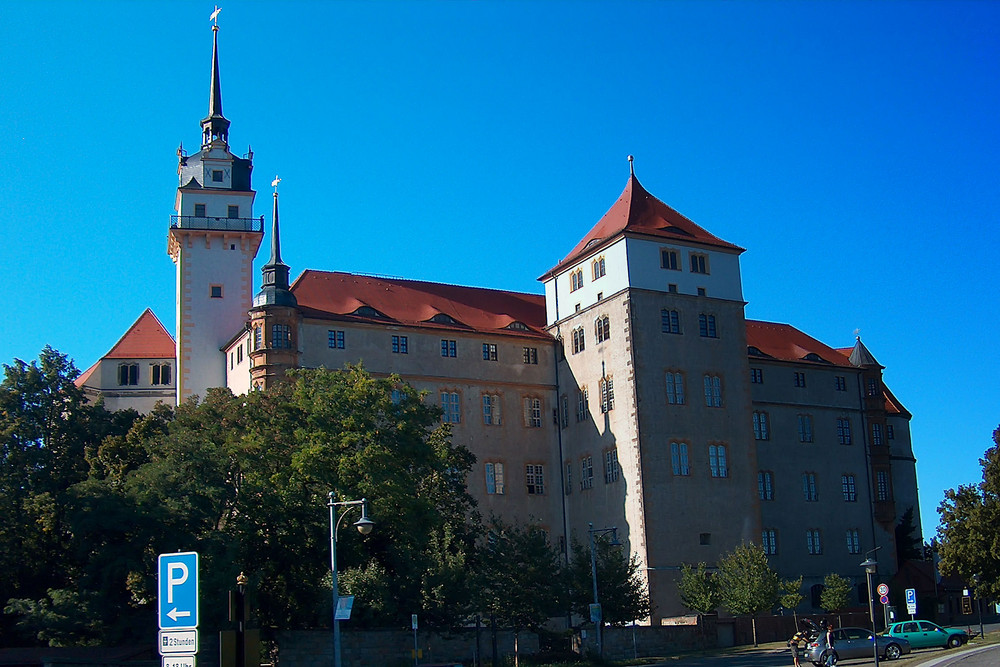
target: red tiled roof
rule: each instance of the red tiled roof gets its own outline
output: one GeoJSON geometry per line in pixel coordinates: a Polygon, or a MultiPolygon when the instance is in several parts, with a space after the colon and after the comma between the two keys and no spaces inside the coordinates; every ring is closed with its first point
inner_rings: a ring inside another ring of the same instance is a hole
{"type": "Polygon", "coordinates": [[[363,276],[346,273],[305,270],[295,281],[291,288],[305,317],[379,323],[394,322],[400,325],[488,333],[506,333],[551,338],[543,331],[546,323],[544,297],[539,295],[392,278],[363,276]],[[381,313],[384,317],[357,311],[365,306],[381,313]],[[521,323],[528,329],[509,328],[512,323],[521,323]]]}
{"type": "Polygon", "coordinates": [[[633,234],[675,241],[700,244],[737,252],[744,252],[742,248],[718,238],[647,192],[632,173],[624,190],[618,199],[591,230],[561,262],[539,279],[544,280],[577,261],[588,251],[604,245],[627,232],[633,234]]]}
{"type": "Polygon", "coordinates": [[[824,361],[837,366],[853,367],[845,354],[826,345],[789,325],[747,319],[746,324],[747,346],[756,348],[765,355],[779,360],[823,364],[824,361]],[[805,358],[811,354],[817,355],[822,361],[805,358]]]}
{"type": "Polygon", "coordinates": [[[75,379],[74,383],[77,387],[81,387],[85,386],[90,377],[97,368],[101,361],[99,360],[75,379]]]}
{"type": "Polygon", "coordinates": [[[103,358],[134,358],[138,359],[173,358],[176,354],[176,345],[174,340],[148,307],[127,331],[103,358]]]}

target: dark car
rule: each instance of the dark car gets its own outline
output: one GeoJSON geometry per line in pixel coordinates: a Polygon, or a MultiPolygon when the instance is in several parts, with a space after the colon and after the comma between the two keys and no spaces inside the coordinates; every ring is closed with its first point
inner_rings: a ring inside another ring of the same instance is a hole
{"type": "MultiPolygon", "coordinates": [[[[868,629],[853,627],[838,628],[832,632],[833,642],[833,649],[836,659],[867,658],[872,657],[874,652],[872,631],[868,629]]],[[[888,660],[892,660],[911,652],[911,644],[905,639],[891,636],[877,635],[879,657],[888,660]]],[[[825,633],[820,633],[818,637],[810,642],[807,648],[805,658],[817,665],[822,665],[828,650],[825,633]]]]}
{"type": "Polygon", "coordinates": [[[895,638],[900,638],[908,640],[914,648],[939,647],[956,648],[967,642],[969,638],[967,633],[961,629],[949,628],[943,628],[929,621],[913,620],[893,624],[888,629],[886,634],[895,638]]]}

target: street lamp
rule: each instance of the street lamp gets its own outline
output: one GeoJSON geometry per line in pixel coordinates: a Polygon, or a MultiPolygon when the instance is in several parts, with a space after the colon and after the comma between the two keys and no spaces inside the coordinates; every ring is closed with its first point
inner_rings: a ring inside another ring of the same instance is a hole
{"type": "Polygon", "coordinates": [[[334,501],[334,492],[330,491],[328,495],[328,504],[330,520],[330,538],[332,583],[333,613],[334,657],[334,667],[341,667],[341,654],[339,621],[337,615],[339,604],[338,576],[336,556],[337,534],[340,524],[348,513],[357,506],[361,507],[362,517],[353,524],[362,535],[368,535],[374,526],[374,522],[369,519],[367,499],[344,501],[334,501]],[[338,507],[345,508],[335,520],[336,511],[338,507]]]}
{"type": "MultiPolygon", "coordinates": [[[[877,573],[877,562],[874,557],[869,555],[866,559],[860,566],[865,568],[867,581],[868,595],[870,617],[872,625],[873,634],[872,638],[874,655],[875,667],[878,667],[878,663],[879,655],[876,628],[875,623],[873,597],[872,580],[873,575],[877,573]]],[[[871,550],[869,554],[873,554],[875,550],[871,550]]]]}
{"type": "Polygon", "coordinates": [[[600,608],[598,593],[595,544],[594,535],[597,534],[612,533],[612,537],[611,546],[622,546],[617,537],[617,527],[594,529],[592,523],[588,523],[588,529],[591,563],[594,602],[593,606],[597,614],[597,618],[593,619],[594,613],[592,610],[592,619],[595,623],[598,649],[599,656],[603,658],[603,643],[602,638],[603,614],[600,608]]]}

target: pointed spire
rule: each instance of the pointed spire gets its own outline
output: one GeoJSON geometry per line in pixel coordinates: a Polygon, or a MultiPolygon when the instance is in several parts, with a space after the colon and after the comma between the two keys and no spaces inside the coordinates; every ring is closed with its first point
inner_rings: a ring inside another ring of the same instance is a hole
{"type": "Polygon", "coordinates": [[[222,106],[221,81],[219,73],[218,44],[218,26],[213,24],[213,52],[211,78],[209,108],[209,115],[201,121],[203,132],[203,148],[207,146],[217,139],[228,145],[228,131],[230,123],[223,115],[222,106]]]}
{"type": "Polygon", "coordinates": [[[862,343],[859,334],[856,338],[856,342],[849,356],[849,361],[856,367],[867,367],[871,366],[883,368],[863,343],[862,343]]]}
{"type": "Polygon", "coordinates": [[[267,264],[262,267],[262,281],[261,288],[255,297],[253,303],[254,307],[274,305],[287,306],[297,306],[297,301],[289,288],[289,267],[281,261],[280,250],[279,212],[277,187],[281,180],[277,175],[271,185],[275,188],[274,195],[271,242],[271,256],[267,264]]]}
{"type": "Polygon", "coordinates": [[[274,188],[273,199],[273,213],[271,243],[271,257],[268,263],[272,265],[281,264],[280,249],[279,224],[278,199],[278,194],[277,187],[281,179],[276,176],[272,184],[274,188]]]}

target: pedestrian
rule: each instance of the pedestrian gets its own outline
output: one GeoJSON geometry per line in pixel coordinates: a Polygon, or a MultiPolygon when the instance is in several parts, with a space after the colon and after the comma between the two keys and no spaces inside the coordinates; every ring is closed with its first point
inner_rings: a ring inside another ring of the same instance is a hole
{"type": "Polygon", "coordinates": [[[825,633],[826,648],[822,662],[825,667],[834,667],[837,663],[837,656],[834,649],[833,629],[831,623],[824,621],[823,626],[825,633]]]}
{"type": "Polygon", "coordinates": [[[800,656],[800,649],[805,650],[808,646],[808,633],[805,631],[797,631],[787,643],[791,649],[794,667],[801,667],[799,658],[800,656]]]}

